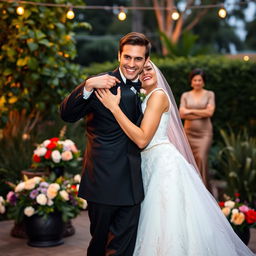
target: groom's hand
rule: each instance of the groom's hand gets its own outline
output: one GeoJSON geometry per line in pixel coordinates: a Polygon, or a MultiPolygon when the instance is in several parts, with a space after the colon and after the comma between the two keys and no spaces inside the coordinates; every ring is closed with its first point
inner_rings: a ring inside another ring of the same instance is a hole
{"type": "Polygon", "coordinates": [[[118,83],[120,83],[120,80],[117,78],[113,76],[106,74],[104,75],[92,77],[87,80],[86,79],[85,85],[85,89],[88,91],[92,91],[92,89],[97,89],[101,88],[109,89],[116,85],[118,83]]]}

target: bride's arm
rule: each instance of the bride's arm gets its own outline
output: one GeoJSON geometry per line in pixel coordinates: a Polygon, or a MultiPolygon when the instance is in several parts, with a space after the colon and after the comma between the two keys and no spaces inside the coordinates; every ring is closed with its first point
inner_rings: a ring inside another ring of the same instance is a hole
{"type": "Polygon", "coordinates": [[[140,127],[139,127],[132,123],[122,111],[119,106],[120,96],[120,88],[118,88],[118,93],[115,97],[109,90],[97,90],[96,95],[106,108],[108,108],[112,113],[122,129],[131,140],[140,148],[144,148],[150,141],[155,133],[160,121],[163,112],[167,111],[169,104],[168,99],[164,92],[159,90],[155,91],[150,97],[147,102],[147,106],[140,127]]]}

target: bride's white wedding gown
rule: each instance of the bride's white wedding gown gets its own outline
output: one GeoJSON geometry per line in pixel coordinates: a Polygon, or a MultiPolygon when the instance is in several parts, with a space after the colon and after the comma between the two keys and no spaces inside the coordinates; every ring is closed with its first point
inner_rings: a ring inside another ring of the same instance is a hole
{"type": "MultiPolygon", "coordinates": [[[[166,126],[168,122],[169,115],[167,111],[162,116],[159,126],[153,138],[149,144],[141,153],[142,159],[142,171],[145,194],[145,198],[141,207],[141,213],[134,256],[239,256],[243,256],[254,255],[243,243],[234,232],[232,228],[215,200],[205,187],[201,179],[192,165],[190,165],[174,146],[169,141],[166,132],[166,126]]],[[[153,92],[151,92],[142,103],[142,110],[145,111],[148,99],[153,92]]]]}

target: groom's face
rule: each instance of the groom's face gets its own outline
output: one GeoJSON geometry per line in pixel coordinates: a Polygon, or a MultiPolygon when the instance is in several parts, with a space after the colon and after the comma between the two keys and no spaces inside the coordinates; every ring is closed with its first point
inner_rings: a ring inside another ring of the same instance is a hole
{"type": "Polygon", "coordinates": [[[145,56],[146,48],[145,46],[135,45],[128,45],[128,44],[123,46],[122,52],[118,54],[120,55],[118,57],[120,64],[120,68],[123,74],[127,79],[132,80],[136,79],[141,71],[142,71],[146,60],[145,56]]]}

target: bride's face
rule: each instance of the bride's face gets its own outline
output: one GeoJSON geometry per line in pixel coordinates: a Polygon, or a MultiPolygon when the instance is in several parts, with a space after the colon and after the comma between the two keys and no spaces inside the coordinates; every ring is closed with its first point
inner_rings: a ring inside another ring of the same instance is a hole
{"type": "Polygon", "coordinates": [[[144,67],[142,72],[141,73],[139,77],[140,81],[141,81],[142,87],[143,88],[147,91],[149,90],[150,91],[155,88],[157,84],[157,80],[156,73],[151,63],[149,62],[147,62],[144,67]]]}

